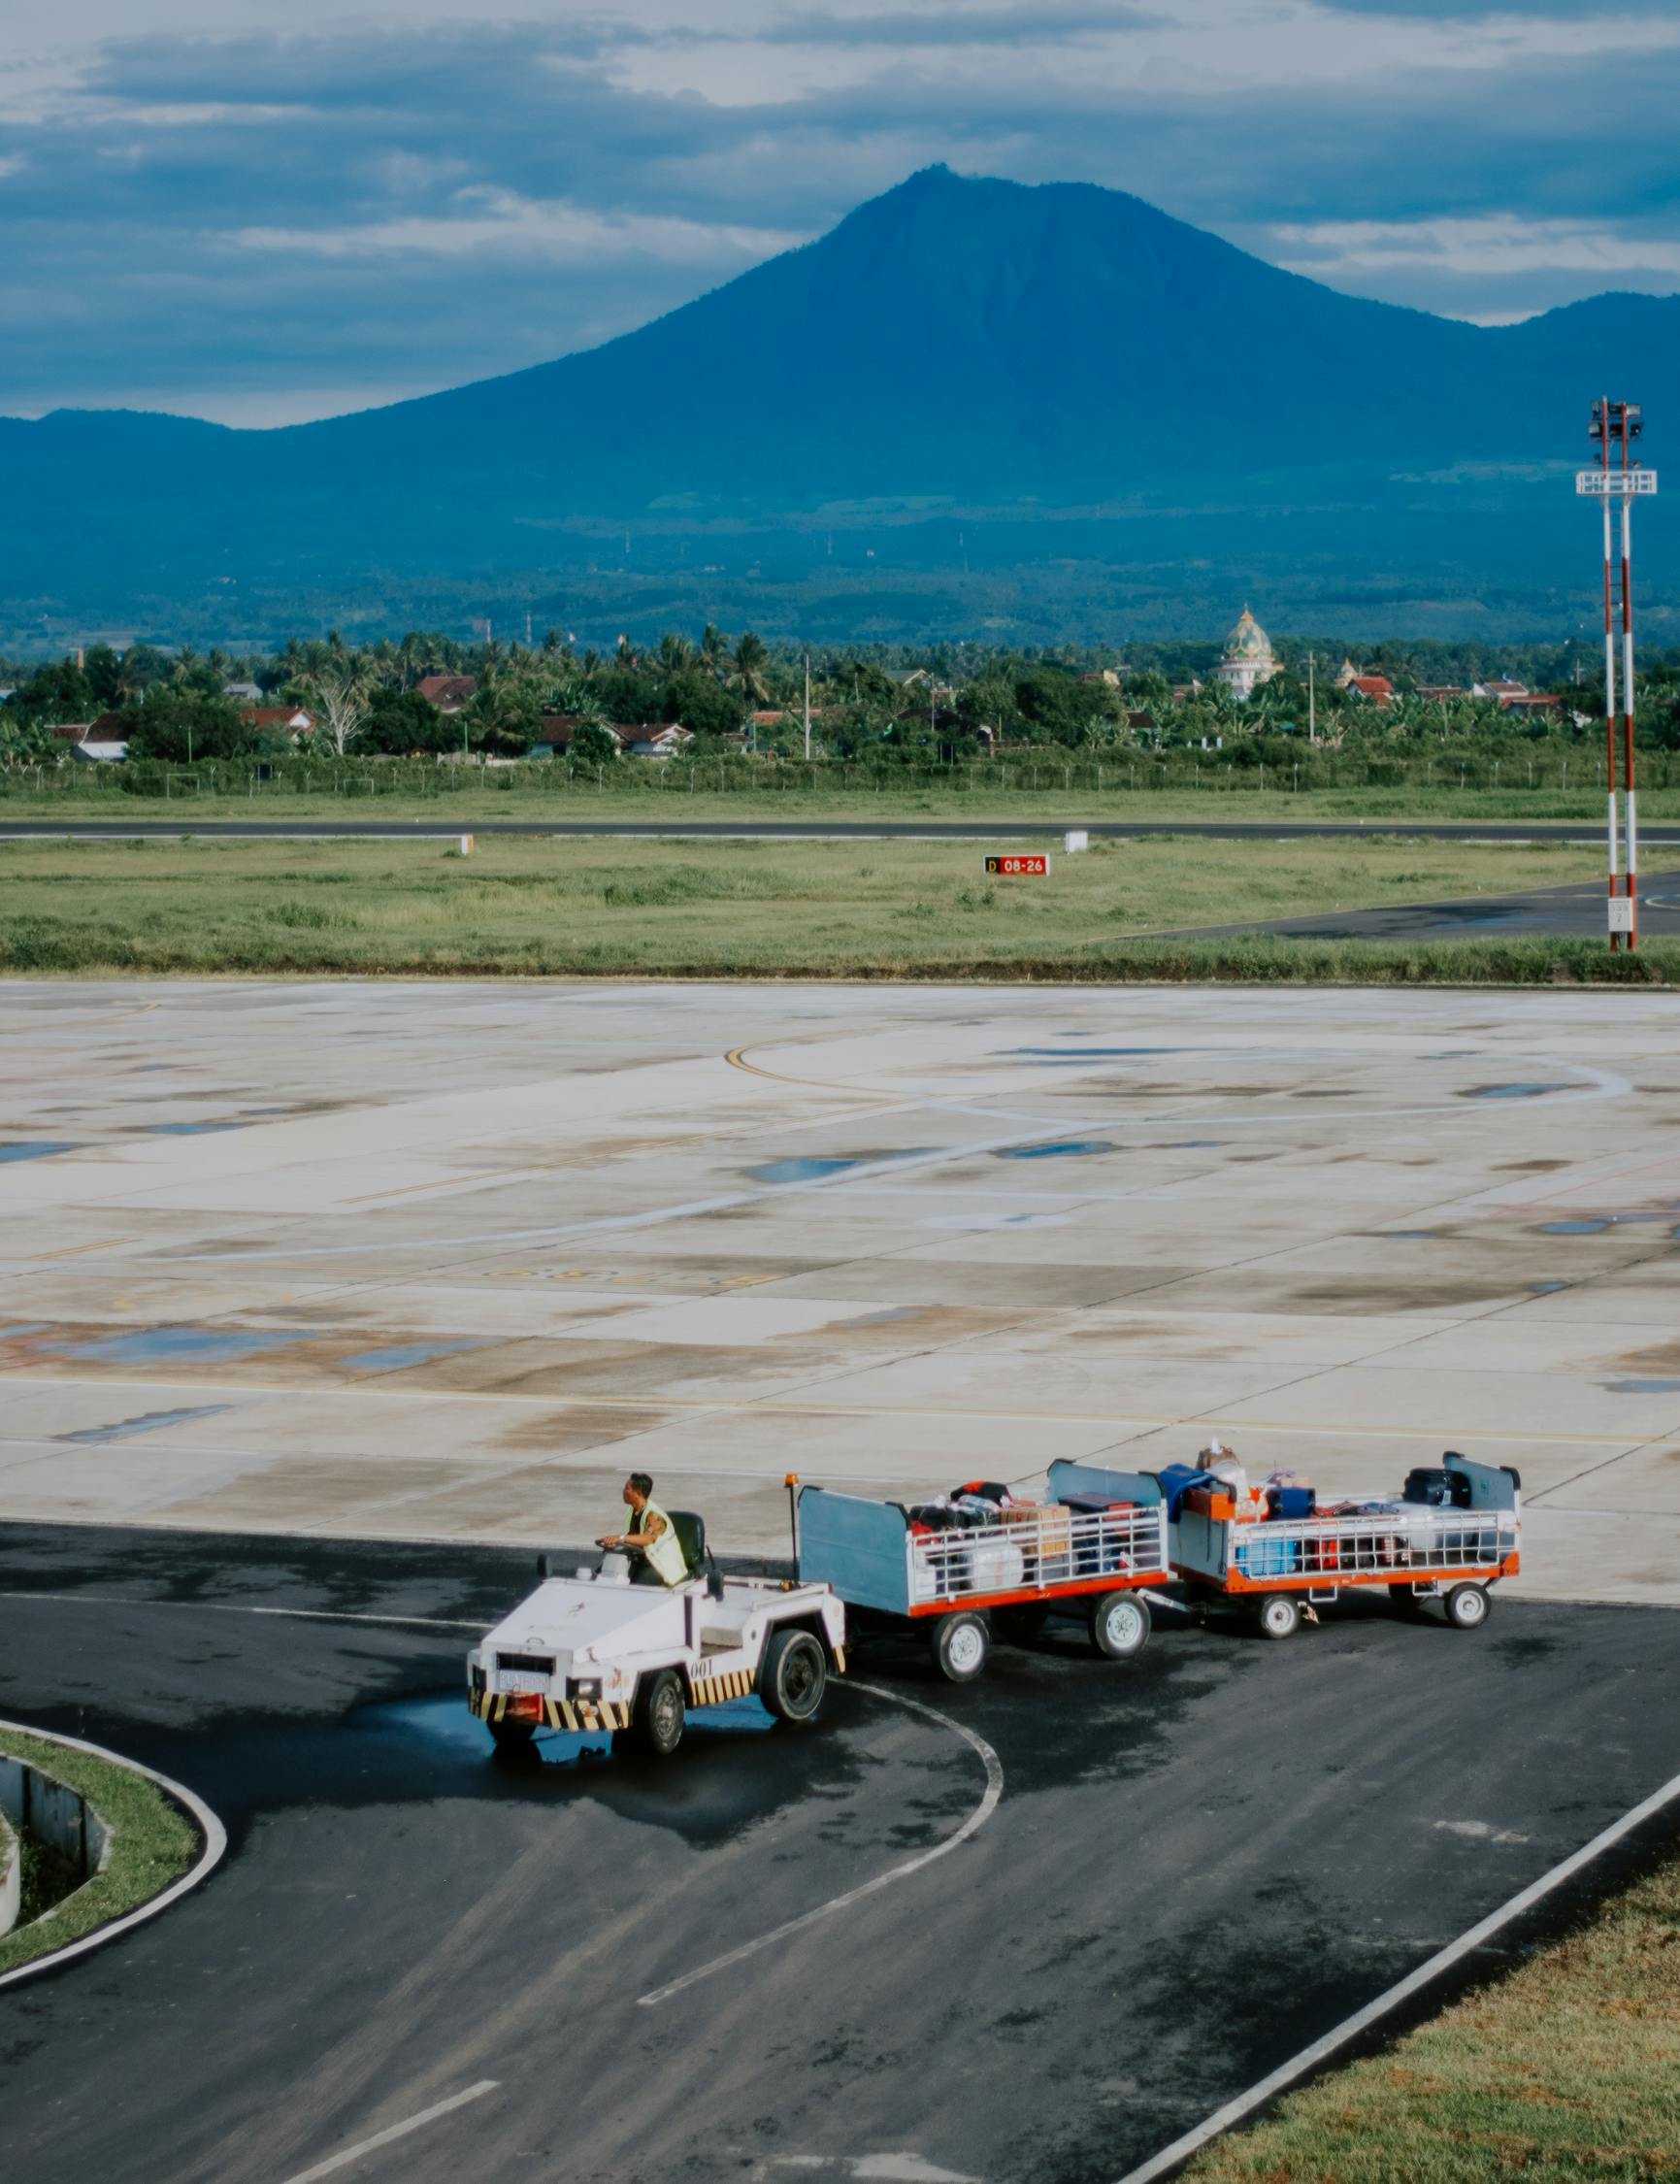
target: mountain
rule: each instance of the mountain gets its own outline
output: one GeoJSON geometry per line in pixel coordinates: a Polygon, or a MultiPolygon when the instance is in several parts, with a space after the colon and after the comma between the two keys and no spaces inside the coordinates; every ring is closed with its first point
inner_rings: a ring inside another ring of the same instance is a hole
{"type": "Polygon", "coordinates": [[[1604,295],[1511,327],[1487,329],[1344,295],[1268,264],[1129,195],[1083,184],[1020,185],[931,169],[856,210],[828,234],[600,348],[455,390],[309,425],[254,433],[133,413],[56,413],[35,423],[0,419],[0,461],[31,521],[0,540],[0,584],[82,615],[203,601],[207,587],[254,601],[351,590],[373,570],[395,598],[431,579],[505,586],[518,572],[574,572],[620,533],[633,533],[642,564],[674,568],[692,559],[798,559],[794,541],[892,527],[892,558],[910,563],[954,522],[982,524],[993,554],[1229,563],[1234,583],[1285,519],[1307,550],[1341,568],[1362,540],[1395,596],[1474,579],[1540,597],[1549,540],[1578,539],[1566,472],[1586,456],[1586,404],[1598,391],[1657,392],[1680,366],[1680,297],[1604,295]]]}

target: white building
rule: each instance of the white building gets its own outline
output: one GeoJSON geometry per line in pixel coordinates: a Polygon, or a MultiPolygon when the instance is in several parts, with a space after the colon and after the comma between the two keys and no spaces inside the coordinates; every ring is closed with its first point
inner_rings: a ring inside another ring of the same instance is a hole
{"type": "Polygon", "coordinates": [[[1215,671],[1217,678],[1238,701],[1246,700],[1258,685],[1269,680],[1281,671],[1268,639],[1245,605],[1237,623],[1228,637],[1224,653],[1215,671]]]}

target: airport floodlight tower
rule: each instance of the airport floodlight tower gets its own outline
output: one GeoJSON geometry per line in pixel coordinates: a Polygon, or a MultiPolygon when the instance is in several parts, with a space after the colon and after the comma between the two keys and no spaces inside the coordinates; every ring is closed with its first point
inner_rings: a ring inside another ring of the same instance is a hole
{"type": "Polygon", "coordinates": [[[1589,436],[1598,443],[1598,466],[1576,474],[1576,494],[1602,500],[1605,701],[1607,764],[1608,932],[1611,950],[1637,945],[1637,832],[1635,779],[1633,649],[1631,508],[1633,497],[1656,495],[1657,472],[1631,460],[1631,443],[1643,433],[1642,408],[1637,404],[1601,398],[1594,403],[1589,436]],[[1617,735],[1617,680],[1616,609],[1618,588],[1621,629],[1620,669],[1626,856],[1624,888],[1618,895],[1617,735]],[[1620,559],[1615,558],[1611,509],[1615,500],[1621,507],[1620,559]]]}

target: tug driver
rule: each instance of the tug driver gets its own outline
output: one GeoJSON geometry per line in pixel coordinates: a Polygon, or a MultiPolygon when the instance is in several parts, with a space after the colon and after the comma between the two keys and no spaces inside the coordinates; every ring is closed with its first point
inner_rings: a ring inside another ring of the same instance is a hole
{"type": "Polygon", "coordinates": [[[617,1535],[602,1536],[596,1543],[605,1550],[626,1550],[632,1555],[632,1583],[672,1586],[680,1583],[687,1574],[683,1553],[671,1520],[651,1500],[653,1481],[649,1474],[637,1471],[626,1479],[622,1498],[632,1513],[633,1529],[617,1535]]]}

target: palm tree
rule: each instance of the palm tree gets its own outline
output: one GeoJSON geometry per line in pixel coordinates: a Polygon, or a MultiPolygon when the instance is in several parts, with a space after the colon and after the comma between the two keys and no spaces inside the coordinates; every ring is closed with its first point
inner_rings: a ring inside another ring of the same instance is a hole
{"type": "Polygon", "coordinates": [[[676,633],[668,632],[660,638],[657,656],[660,667],[669,676],[691,670],[695,666],[698,655],[696,647],[691,641],[676,633]]]}
{"type": "Polygon", "coordinates": [[[770,692],[764,672],[769,663],[769,649],[754,633],[745,632],[736,645],[732,655],[733,671],[729,678],[730,685],[739,689],[750,710],[768,704],[770,692]]]}
{"type": "Polygon", "coordinates": [[[724,672],[724,664],[728,655],[728,642],[724,635],[715,625],[708,621],[700,642],[700,651],[703,662],[707,669],[721,679],[724,672]]]}

